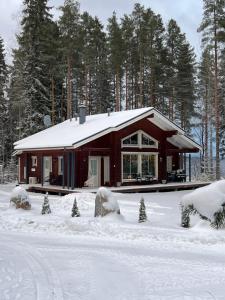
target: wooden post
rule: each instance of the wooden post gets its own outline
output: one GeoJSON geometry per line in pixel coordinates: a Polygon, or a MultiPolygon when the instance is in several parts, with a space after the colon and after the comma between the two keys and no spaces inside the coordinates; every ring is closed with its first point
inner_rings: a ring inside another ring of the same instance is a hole
{"type": "Polygon", "coordinates": [[[191,154],[189,154],[189,182],[191,182],[191,154]]]}
{"type": "Polygon", "coordinates": [[[74,181],[75,177],[75,165],[74,167],[75,163],[75,154],[73,151],[71,154],[71,188],[74,189],[75,183],[74,181]]]}
{"type": "MultiPolygon", "coordinates": [[[[26,154],[26,162],[25,160],[26,168],[26,183],[29,184],[29,163],[28,154],[26,154]]],[[[3,167],[4,169],[4,164],[3,167]]]]}
{"type": "Polygon", "coordinates": [[[65,187],[65,156],[63,153],[62,166],[62,184],[64,190],[65,187]]]}
{"type": "Polygon", "coordinates": [[[44,178],[44,170],[43,165],[44,167],[43,160],[43,155],[41,155],[41,185],[43,186],[44,182],[43,178],[44,180],[43,176],[44,178]]]}
{"type": "Polygon", "coordinates": [[[71,178],[70,173],[71,173],[70,170],[71,167],[70,162],[70,154],[68,151],[67,156],[67,187],[69,190],[70,186],[70,182],[71,178]]]}

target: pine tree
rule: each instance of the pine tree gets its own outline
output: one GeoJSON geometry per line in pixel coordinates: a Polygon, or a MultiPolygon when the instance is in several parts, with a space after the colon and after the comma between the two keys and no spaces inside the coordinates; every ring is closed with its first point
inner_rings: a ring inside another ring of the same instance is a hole
{"type": "Polygon", "coordinates": [[[121,106],[122,98],[121,100],[122,92],[122,87],[123,65],[124,60],[123,53],[123,43],[121,27],[118,23],[117,20],[116,13],[114,12],[112,17],[108,19],[108,27],[107,25],[108,32],[108,36],[107,41],[108,39],[109,57],[110,65],[112,72],[113,77],[112,80],[113,90],[113,94],[115,101],[115,111],[119,111],[121,110],[121,106]]]}
{"type": "Polygon", "coordinates": [[[76,199],[75,197],[72,209],[72,213],[71,216],[74,217],[80,217],[80,213],[78,208],[76,199]]]}
{"type": "Polygon", "coordinates": [[[220,125],[221,123],[220,108],[219,90],[218,71],[219,44],[221,40],[221,31],[223,31],[223,24],[225,19],[224,15],[225,1],[223,0],[204,0],[204,12],[202,22],[198,30],[199,32],[203,32],[203,37],[202,39],[203,45],[209,45],[212,47],[214,54],[214,102],[215,114],[216,148],[216,179],[220,179],[220,135],[220,125]]]}
{"type": "Polygon", "coordinates": [[[97,17],[93,18],[86,12],[81,15],[81,56],[81,62],[79,74],[80,74],[80,79],[78,84],[80,89],[79,94],[79,98],[83,100],[86,105],[88,109],[89,113],[97,113],[106,112],[107,108],[111,106],[112,102],[110,95],[110,77],[109,66],[107,57],[108,55],[108,51],[106,41],[106,35],[103,30],[103,26],[97,17]]]}
{"type": "MultiPolygon", "coordinates": [[[[80,10],[79,3],[74,0],[65,0],[64,5],[60,7],[62,14],[59,19],[58,25],[59,25],[62,55],[64,60],[64,66],[66,66],[65,72],[66,76],[67,96],[67,119],[71,119],[73,112],[73,97],[74,91],[73,82],[76,82],[76,78],[73,77],[75,72],[74,68],[76,65],[77,71],[80,63],[80,54],[81,50],[80,37],[81,30],[80,25],[80,10]]],[[[78,107],[77,102],[74,106],[78,107]]]]}
{"type": "Polygon", "coordinates": [[[144,199],[143,197],[140,201],[139,216],[139,223],[146,222],[147,220],[146,208],[145,206],[144,199]]]}
{"type": "Polygon", "coordinates": [[[167,80],[165,86],[166,92],[168,99],[168,114],[169,118],[173,121],[174,119],[175,108],[177,91],[177,87],[178,83],[177,80],[178,64],[179,50],[184,39],[184,35],[182,34],[180,29],[175,20],[171,19],[168,24],[167,28],[166,37],[167,58],[166,71],[166,76],[167,80]]]}
{"type": "Polygon", "coordinates": [[[202,56],[199,67],[198,78],[198,116],[200,120],[200,124],[201,138],[202,151],[201,160],[202,160],[201,171],[205,176],[212,176],[209,166],[210,166],[210,161],[214,159],[210,155],[209,147],[210,135],[209,133],[210,129],[210,120],[212,119],[211,115],[213,111],[213,105],[212,107],[213,99],[213,58],[211,54],[210,48],[208,47],[203,51],[202,56]]]}
{"type": "Polygon", "coordinates": [[[125,108],[128,109],[132,109],[134,106],[134,98],[133,79],[134,75],[133,74],[133,67],[135,48],[135,41],[133,33],[134,31],[134,23],[133,19],[129,16],[125,15],[122,19],[121,24],[121,31],[123,42],[123,49],[124,61],[125,83],[125,108]]]}
{"type": "Polygon", "coordinates": [[[44,201],[43,203],[42,210],[41,214],[43,215],[46,214],[50,214],[51,212],[49,201],[48,197],[48,193],[46,193],[44,197],[44,201]]]}

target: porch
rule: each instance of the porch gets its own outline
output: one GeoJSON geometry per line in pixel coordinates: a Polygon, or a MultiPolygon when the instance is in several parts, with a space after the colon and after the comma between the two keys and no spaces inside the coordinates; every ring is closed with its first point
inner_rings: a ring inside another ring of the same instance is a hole
{"type": "MultiPolygon", "coordinates": [[[[175,191],[186,190],[190,190],[205,186],[212,182],[203,182],[197,181],[195,182],[181,182],[161,184],[138,185],[134,185],[115,187],[108,187],[109,190],[116,193],[140,193],[163,192],[175,191]]],[[[46,185],[42,186],[41,184],[32,184],[30,185],[25,185],[26,189],[31,192],[44,193],[48,192],[52,194],[64,195],[72,193],[78,193],[85,192],[96,193],[99,188],[87,188],[89,187],[71,189],[69,188],[63,188],[62,186],[58,186],[46,185]]]]}

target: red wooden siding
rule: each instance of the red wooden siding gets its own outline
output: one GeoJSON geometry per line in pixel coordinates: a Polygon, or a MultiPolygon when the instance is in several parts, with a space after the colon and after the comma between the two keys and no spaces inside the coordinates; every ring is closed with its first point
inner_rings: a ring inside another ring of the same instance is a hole
{"type": "Polygon", "coordinates": [[[173,155],[173,165],[177,170],[179,167],[179,152],[171,152],[177,148],[167,142],[166,139],[173,132],[166,132],[157,127],[147,119],[140,120],[117,132],[113,132],[106,135],[84,145],[77,149],[72,150],[67,149],[63,150],[52,150],[25,152],[19,156],[20,158],[20,176],[21,182],[25,182],[23,174],[24,167],[27,159],[28,163],[28,177],[37,177],[39,184],[41,181],[41,161],[43,156],[52,156],[52,176],[58,176],[58,156],[64,156],[65,166],[65,187],[67,184],[67,153],[74,151],[75,153],[75,186],[79,187],[83,187],[85,182],[88,178],[88,164],[89,156],[100,156],[102,164],[101,169],[101,184],[103,184],[104,178],[103,169],[104,171],[104,156],[110,156],[110,185],[114,186],[119,182],[121,182],[121,151],[126,152],[152,152],[159,153],[158,158],[158,180],[166,179],[167,158],[166,160],[167,155],[173,155]],[[125,147],[121,148],[121,140],[138,130],[142,130],[158,141],[159,145],[158,149],[149,147],[141,149],[132,147],[133,148],[125,147]],[[31,156],[37,156],[38,160],[38,164],[34,171],[31,170],[32,167],[31,156]]]}

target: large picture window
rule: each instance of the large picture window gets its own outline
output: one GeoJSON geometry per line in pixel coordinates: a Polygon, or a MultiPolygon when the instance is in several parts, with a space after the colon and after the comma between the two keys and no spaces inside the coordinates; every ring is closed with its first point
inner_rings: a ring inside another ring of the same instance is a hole
{"type": "Polygon", "coordinates": [[[138,169],[138,155],[136,154],[124,154],[123,157],[123,178],[126,179],[135,179],[137,177],[138,169]]]}
{"type": "Polygon", "coordinates": [[[156,179],[157,179],[158,175],[158,154],[150,153],[122,153],[122,177],[123,181],[135,180],[139,177],[144,178],[148,176],[150,176],[156,179]]]}
{"type": "Polygon", "coordinates": [[[155,160],[156,156],[152,154],[144,154],[142,155],[141,156],[141,167],[142,171],[141,173],[142,177],[149,176],[149,175],[155,177],[156,174],[155,169],[156,162],[155,160]]]}
{"type": "Polygon", "coordinates": [[[151,137],[147,134],[141,130],[138,131],[122,139],[121,147],[128,147],[145,148],[158,148],[158,141],[151,137]]]}

